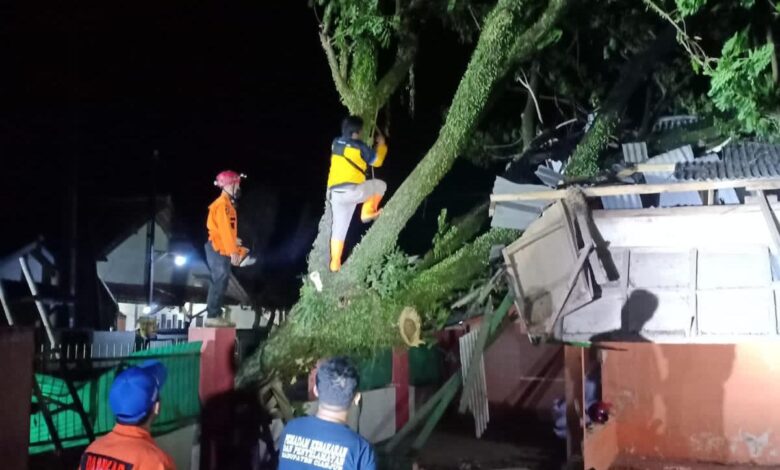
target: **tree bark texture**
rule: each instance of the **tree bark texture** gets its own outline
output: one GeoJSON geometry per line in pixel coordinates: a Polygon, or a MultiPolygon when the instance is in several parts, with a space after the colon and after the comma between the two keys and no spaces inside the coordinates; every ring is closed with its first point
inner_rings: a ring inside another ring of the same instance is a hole
{"type": "Polygon", "coordinates": [[[399,331],[398,318],[404,307],[414,307],[423,319],[423,327],[435,331],[438,327],[436,317],[447,313],[436,309],[440,301],[461,290],[469,288],[474,278],[487,270],[489,253],[493,246],[507,244],[515,240],[518,234],[515,230],[493,229],[428,269],[422,270],[403,288],[393,295],[383,298],[371,289],[362,289],[355,295],[340,295],[331,290],[316,293],[310,283],[304,286],[296,311],[272,335],[253,356],[244,361],[237,375],[237,385],[247,384],[273,373],[286,380],[307,370],[320,357],[338,354],[366,356],[379,349],[404,345],[399,331]]]}
{"type": "Polygon", "coordinates": [[[420,205],[449,170],[475,127],[495,84],[506,75],[511,66],[533,54],[545,40],[564,8],[567,0],[550,0],[546,9],[532,25],[524,29],[526,7],[525,2],[516,0],[500,0],[486,20],[477,45],[466,71],[458,87],[446,119],[438,138],[426,155],[402,184],[385,207],[383,213],[354,250],[339,276],[339,285],[359,283],[365,276],[369,268],[380,261],[382,257],[393,249],[401,231],[420,205]]]}

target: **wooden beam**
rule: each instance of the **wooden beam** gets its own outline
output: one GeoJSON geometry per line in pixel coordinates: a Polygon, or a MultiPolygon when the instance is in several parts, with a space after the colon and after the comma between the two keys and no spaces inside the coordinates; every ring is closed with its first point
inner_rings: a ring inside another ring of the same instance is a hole
{"type": "Polygon", "coordinates": [[[564,364],[567,432],[567,460],[577,468],[582,469],[584,429],[584,382],[585,378],[584,367],[584,349],[566,345],[564,349],[564,364]]]}
{"type": "Polygon", "coordinates": [[[666,164],[652,164],[642,163],[644,164],[639,164],[620,170],[617,174],[618,177],[628,177],[632,175],[637,173],[654,172],[674,172],[675,170],[676,164],[672,163],[666,164]]]}
{"type": "Polygon", "coordinates": [[[777,220],[769,204],[767,197],[763,190],[758,190],[757,193],[759,206],[760,206],[762,214],[764,218],[771,238],[773,250],[775,255],[780,255],[780,231],[778,228],[777,220]]]}
{"type": "MultiPolygon", "coordinates": [[[[39,313],[41,320],[46,332],[51,348],[55,349],[56,345],[56,341],[48,318],[48,314],[44,305],[41,301],[37,300],[36,299],[35,304],[39,313]]],[[[25,257],[23,255],[19,260],[23,275],[34,298],[38,296],[38,291],[30,272],[29,266],[25,257]]]]}
{"type": "MultiPolygon", "coordinates": [[[[730,188],[744,188],[749,191],[780,189],[780,178],[773,179],[750,179],[715,181],[699,181],[672,183],[624,185],[616,185],[580,188],[586,197],[598,197],[637,194],[649,194],[679,192],[702,191],[730,188]]],[[[557,200],[565,198],[568,191],[567,189],[539,191],[513,194],[491,194],[491,203],[539,200],[557,200]]]]}

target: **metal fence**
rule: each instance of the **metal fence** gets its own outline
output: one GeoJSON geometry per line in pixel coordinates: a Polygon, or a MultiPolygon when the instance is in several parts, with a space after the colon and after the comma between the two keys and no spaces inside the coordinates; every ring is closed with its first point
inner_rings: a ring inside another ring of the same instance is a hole
{"type": "Polygon", "coordinates": [[[37,355],[33,402],[31,417],[29,453],[34,454],[72,447],[85,446],[93,438],[111,430],[115,422],[107,401],[109,388],[117,372],[128,366],[150,359],[160,360],[167,367],[168,373],[166,382],[161,391],[161,413],[152,426],[152,434],[162,434],[195,422],[201,409],[198,396],[201,342],[170,341],[162,345],[153,345],[141,343],[105,345],[66,345],[54,351],[43,349],[37,355]]]}

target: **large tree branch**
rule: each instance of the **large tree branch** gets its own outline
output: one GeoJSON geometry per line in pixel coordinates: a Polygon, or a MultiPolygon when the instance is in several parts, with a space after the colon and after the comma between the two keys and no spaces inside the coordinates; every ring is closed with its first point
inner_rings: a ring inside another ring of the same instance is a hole
{"type": "Polygon", "coordinates": [[[384,106],[406,77],[414,61],[417,52],[418,40],[416,35],[408,31],[402,38],[399,43],[394,64],[379,81],[376,88],[376,102],[379,107],[384,106]]]}
{"type": "Polygon", "coordinates": [[[527,84],[528,95],[526,101],[522,114],[521,133],[523,144],[523,151],[529,149],[535,135],[536,121],[537,113],[539,113],[538,104],[535,99],[535,95],[538,91],[539,81],[538,62],[534,62],[531,68],[531,75],[530,80],[527,84]]]}
{"type": "Polygon", "coordinates": [[[347,108],[351,109],[354,102],[354,94],[349,86],[347,82],[346,77],[343,73],[343,68],[337,56],[330,38],[325,31],[320,31],[319,36],[321,44],[326,56],[327,60],[335,86],[340,96],[341,100],[347,108]]]}
{"type": "Polygon", "coordinates": [[[634,57],[622,67],[619,80],[610,91],[593,124],[576,148],[567,166],[566,171],[567,176],[578,177],[586,177],[593,176],[599,171],[598,162],[601,153],[607,146],[610,136],[618,127],[623,111],[631,97],[653,68],[657,66],[660,59],[673,48],[675,41],[675,31],[672,27],[668,27],[642,52],[634,57]]]}
{"type": "Polygon", "coordinates": [[[500,0],[487,19],[466,72],[458,87],[443,127],[436,142],[388,203],[382,215],[355,249],[339,276],[339,283],[356,284],[363,279],[371,266],[381,261],[382,257],[393,249],[399,234],[422,202],[449,170],[477,123],[496,83],[503,78],[514,64],[521,60],[526,59],[549,42],[547,38],[568,0],[550,0],[546,9],[536,21],[522,33],[517,32],[526,22],[527,6],[525,2],[513,0],[500,0]]]}
{"type": "Polygon", "coordinates": [[[396,14],[401,18],[400,25],[399,42],[394,63],[382,78],[378,81],[376,89],[376,102],[379,108],[384,106],[406,77],[415,59],[418,47],[418,37],[414,32],[412,22],[417,12],[425,2],[421,0],[413,0],[407,5],[403,5],[401,0],[396,0],[396,14]]]}

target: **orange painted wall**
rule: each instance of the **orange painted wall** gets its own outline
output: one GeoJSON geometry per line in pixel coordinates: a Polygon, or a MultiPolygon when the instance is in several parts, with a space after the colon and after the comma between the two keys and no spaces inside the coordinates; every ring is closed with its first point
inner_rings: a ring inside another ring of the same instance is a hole
{"type": "Polygon", "coordinates": [[[625,455],[726,463],[753,463],[763,465],[780,465],[780,344],[708,345],[660,345],[644,343],[617,343],[612,345],[626,351],[607,351],[603,364],[603,390],[605,402],[612,402],[619,447],[625,455]]]}

